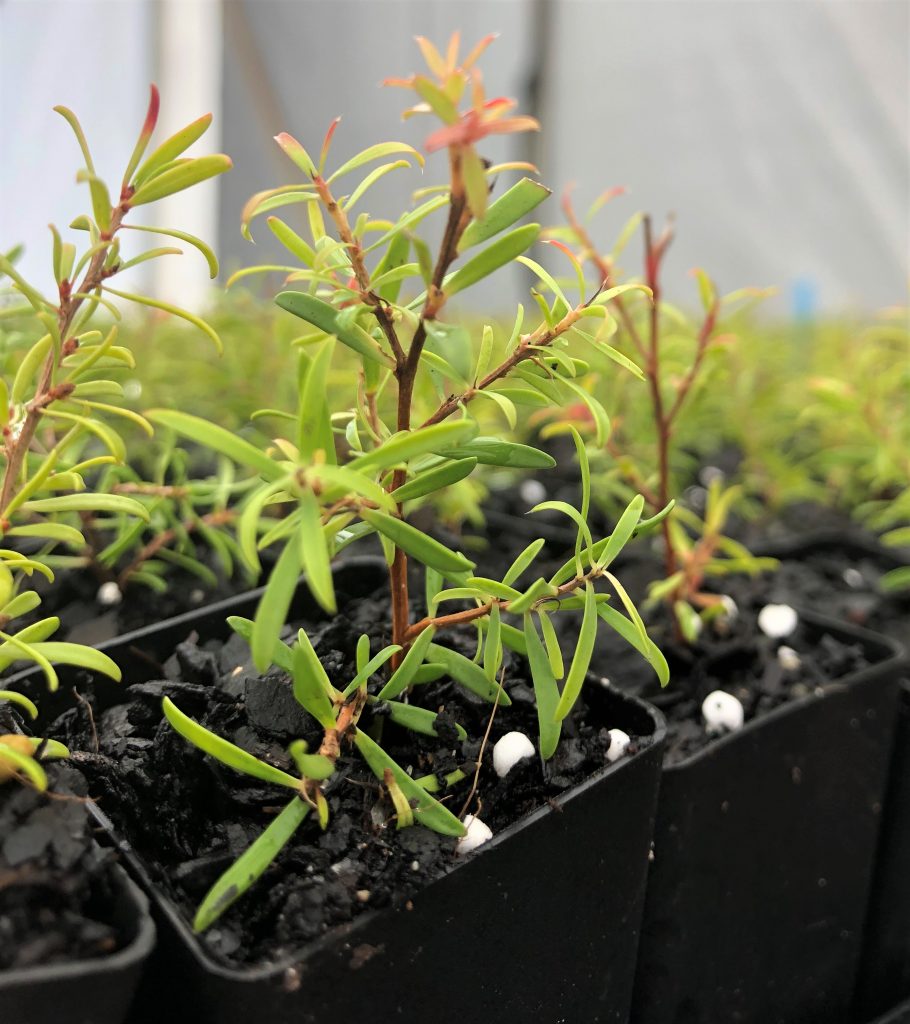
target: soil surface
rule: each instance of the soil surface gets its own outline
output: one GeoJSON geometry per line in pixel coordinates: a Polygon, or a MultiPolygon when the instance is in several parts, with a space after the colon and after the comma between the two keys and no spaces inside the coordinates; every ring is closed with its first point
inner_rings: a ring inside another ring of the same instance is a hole
{"type": "MultiPolygon", "coordinates": [[[[836,629],[822,630],[800,621],[792,635],[775,640],[764,635],[758,627],[758,614],[767,604],[786,604],[885,632],[902,642],[909,642],[906,598],[881,594],[876,583],[889,566],[886,556],[855,557],[844,546],[804,550],[804,558],[783,559],[778,570],[755,577],[729,577],[717,591],[733,598],[737,612],[714,627],[707,627],[692,647],[678,641],[664,607],[644,613],[650,635],[666,657],[672,674],[669,685],[661,691],[655,675],[639,655],[613,632],[600,632],[591,671],[657,705],[668,718],[666,763],[676,763],[710,743],[714,737],[705,728],[700,706],[715,689],[731,693],[743,704],[746,723],[787,702],[823,692],[823,687],[869,665],[870,661],[864,646],[836,629]],[[794,667],[779,651],[782,647],[795,651],[800,663],[794,667]]],[[[650,580],[661,578],[661,566],[644,545],[639,545],[617,563],[616,574],[640,607],[650,580]]]]}
{"type": "Polygon", "coordinates": [[[101,582],[89,569],[57,571],[54,584],[36,583],[43,602],[30,616],[17,621],[24,625],[27,621],[54,615],[60,617],[61,625],[53,639],[96,645],[114,637],[186,612],[251,588],[251,582],[243,577],[228,580],[219,572],[217,586],[212,587],[193,575],[176,568],[167,575],[168,589],[161,594],[142,584],[128,584],[119,602],[113,605],[103,605],[97,600],[101,582]]]}
{"type": "Polygon", "coordinates": [[[83,799],[87,793],[87,782],[80,772],[64,764],[47,765],[50,797],[15,781],[7,782],[0,789],[0,970],[32,967],[94,958],[114,952],[130,940],[112,924],[117,898],[110,871],[114,853],[98,846],[92,833],[91,821],[83,799]]]}
{"type": "MultiPolygon", "coordinates": [[[[161,719],[161,696],[168,694],[182,710],[214,731],[275,765],[293,771],[286,749],[291,739],[304,738],[314,750],[321,740],[319,727],[295,704],[288,675],[274,668],[262,678],[250,664],[247,643],[236,637],[225,643],[184,642],[165,666],[165,678],[117,691],[124,702],[104,709],[103,699],[96,702],[97,745],[83,705],[70,709],[50,730],[69,743],[100,805],[145,860],[153,876],[190,919],[211,884],[252,841],[287,800],[286,793],[221,766],[186,743],[161,719]]],[[[354,749],[344,746],[335,777],[325,786],[332,816],[325,832],[308,818],[264,878],[202,937],[213,956],[230,964],[273,962],[299,950],[306,942],[368,910],[400,902],[456,866],[455,840],[419,827],[396,830],[392,805],[354,749]]],[[[600,685],[591,686],[566,724],[558,753],[545,767],[536,756],[523,760],[501,781],[492,769],[492,746],[503,733],[518,729],[536,740],[537,724],[532,691],[518,661],[507,655],[504,685],[514,705],[497,710],[481,757],[482,738],[490,722],[491,707],[447,679],[415,688],[411,701],[440,712],[436,737],[418,736],[366,712],[360,723],[368,732],[382,728],[382,747],[415,777],[463,768],[469,777],[451,789],[445,799],[453,813],[474,812],[496,833],[605,766],[611,742],[608,730],[616,726],[633,735],[630,753],[650,743],[646,716],[630,716],[629,706],[600,685]],[[476,794],[471,794],[474,765],[480,760],[476,794]],[[459,740],[455,722],[464,727],[469,739],[459,740]]],[[[354,676],[354,650],[360,633],[370,632],[374,652],[383,643],[388,601],[385,591],[357,601],[338,594],[342,614],[330,620],[295,623],[289,637],[303,624],[331,678],[341,684],[354,676]]],[[[470,656],[469,638],[446,637],[470,656]]]]}

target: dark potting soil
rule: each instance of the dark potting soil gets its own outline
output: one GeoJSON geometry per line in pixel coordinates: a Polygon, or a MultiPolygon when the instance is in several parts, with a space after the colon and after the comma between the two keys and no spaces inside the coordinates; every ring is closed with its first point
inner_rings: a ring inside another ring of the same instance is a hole
{"type": "MultiPolygon", "coordinates": [[[[301,737],[316,749],[321,731],[295,703],[287,674],[274,668],[262,678],[251,665],[247,644],[236,636],[225,643],[184,642],[164,667],[161,680],[127,687],[121,703],[96,714],[97,745],[83,705],[67,711],[51,729],[75,751],[73,760],[88,774],[92,795],[147,863],[154,879],[190,918],[213,881],[247,848],[286,800],[286,793],[225,768],[191,747],[162,720],[161,697],[166,694],[201,724],[270,762],[293,772],[286,750],[289,741],[301,737]]],[[[454,840],[418,826],[396,831],[392,807],[370,771],[351,748],[344,747],[336,776],[325,786],[332,816],[325,833],[309,818],[261,881],[202,936],[207,949],[219,960],[235,965],[278,961],[316,937],[366,911],[401,902],[457,865],[454,840]]],[[[475,813],[496,833],[605,766],[610,745],[609,728],[620,727],[634,736],[631,752],[650,743],[650,736],[638,736],[626,710],[603,686],[589,686],[574,715],[566,721],[558,753],[545,767],[536,756],[522,761],[502,780],[492,770],[492,747],[505,732],[519,730],[536,738],[537,724],[532,690],[517,661],[506,653],[505,687],[514,705],[497,710],[482,757],[476,794],[470,797],[471,778],[455,786],[445,798],[451,810],[475,813]]],[[[465,768],[472,777],[492,707],[445,679],[416,688],[412,697],[421,705],[441,712],[436,738],[405,733],[388,720],[382,722],[382,747],[415,777],[465,768]],[[469,739],[460,741],[452,723],[463,725],[469,739]]],[[[387,592],[354,601],[338,595],[343,613],[328,621],[295,623],[305,627],[330,678],[341,683],[353,677],[356,640],[364,631],[372,636],[374,650],[386,642],[387,592]]],[[[367,731],[381,724],[367,710],[360,723],[367,731]]],[[[446,638],[469,653],[468,639],[446,638]]]]}
{"type": "MultiPolygon", "coordinates": [[[[724,734],[709,734],[702,719],[702,702],[716,689],[732,694],[743,704],[745,724],[791,701],[823,695],[827,686],[869,665],[862,646],[800,621],[792,634],[779,640],[765,636],[758,626],[758,613],[768,604],[783,604],[831,615],[837,610],[833,589],[801,562],[786,562],[777,573],[765,573],[757,577],[729,577],[721,590],[735,601],[736,613],[717,626],[707,627],[693,646],[676,640],[667,609],[662,605],[645,616],[649,634],[667,659],[671,674],[669,685],[662,691],[652,670],[637,653],[611,631],[601,633],[591,670],[659,707],[668,720],[665,764],[677,764],[724,734]],[[799,658],[798,667],[784,667],[777,653],[782,646],[794,650],[799,658]]],[[[661,568],[653,557],[632,558],[615,572],[632,595],[641,600],[648,582],[661,576],[661,568]]]]}
{"type": "Polygon", "coordinates": [[[107,955],[121,948],[129,940],[113,924],[117,897],[110,870],[114,854],[96,844],[84,799],[87,794],[87,781],[77,770],[63,763],[47,766],[50,795],[44,794],[12,780],[0,787],[0,970],[23,968],[82,960],[107,955]]]}
{"type": "Polygon", "coordinates": [[[159,593],[142,584],[127,584],[119,603],[104,606],[98,599],[101,580],[89,569],[57,571],[53,585],[37,585],[43,602],[30,616],[18,621],[23,625],[29,621],[52,615],[60,617],[61,626],[53,639],[95,645],[122,634],[195,609],[251,588],[250,580],[242,576],[229,580],[212,563],[209,567],[218,574],[218,584],[214,588],[197,577],[175,567],[169,572],[167,590],[159,593]]]}

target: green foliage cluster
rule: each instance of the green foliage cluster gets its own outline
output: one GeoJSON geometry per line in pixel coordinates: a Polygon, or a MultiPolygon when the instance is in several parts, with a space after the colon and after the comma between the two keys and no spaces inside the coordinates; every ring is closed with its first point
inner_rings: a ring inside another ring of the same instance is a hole
{"type": "MultiPolygon", "coordinates": [[[[146,119],[113,200],[111,190],[97,172],[86,137],[76,116],[64,106],[56,108],[74,133],[84,163],[76,178],[87,185],[90,208],[69,226],[86,237],[84,246],[69,241],[51,224],[53,277],[57,294],[49,298],[16,268],[19,249],[0,256],[0,310],[7,342],[11,324],[16,334],[4,349],[0,393],[0,426],[2,430],[0,493],[0,532],[7,543],[0,551],[0,670],[22,660],[41,668],[52,690],[59,684],[55,664],[76,665],[119,679],[121,671],[107,655],[86,646],[51,640],[59,625],[57,616],[34,618],[42,599],[30,582],[36,573],[54,581],[52,549],[59,545],[80,550],[91,548],[87,536],[101,531],[137,539],[154,513],[146,503],[113,482],[108,469],[127,463],[128,446],[115,422],[151,433],[150,423],[125,405],[123,387],[113,376],[136,365],[132,352],[118,341],[119,299],[182,316],[221,345],[213,329],[197,316],[156,299],[121,291],[110,284],[118,274],[145,261],[181,252],[173,248],[151,248],[129,257],[120,251],[124,231],[161,234],[192,245],[203,254],[213,275],[218,272],[214,255],[202,241],[175,228],[152,228],[126,221],[135,210],[228,170],[232,162],[224,155],[183,158],[184,151],[204,134],[212,117],[203,117],[147,152],[157,122],[159,97],[153,86],[146,119]],[[114,321],[104,331],[95,325],[102,310],[114,321]],[[34,619],[21,628],[11,625],[26,615],[34,619]]],[[[37,760],[6,737],[0,751],[0,767],[38,783],[44,778],[37,760]]],[[[2,695],[35,716],[36,710],[28,699],[7,691],[2,695]]]]}

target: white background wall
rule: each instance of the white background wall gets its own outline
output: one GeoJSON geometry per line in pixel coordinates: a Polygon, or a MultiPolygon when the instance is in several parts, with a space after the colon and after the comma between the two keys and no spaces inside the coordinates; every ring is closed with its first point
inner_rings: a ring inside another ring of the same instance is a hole
{"type": "MultiPolygon", "coordinates": [[[[49,108],[61,101],[80,112],[96,152],[96,163],[116,179],[142,118],[148,81],[154,74],[165,89],[162,123],[171,129],[221,102],[221,146],[236,162],[219,193],[219,245],[226,267],[264,261],[271,253],[260,229],[255,250],[239,236],[239,209],[251,192],[294,178],[294,170],[270,139],[278,130],[289,130],[315,149],[332,115],[345,115],[335,142],[339,158],[390,135],[419,140],[420,127],[399,124],[402,93],[377,87],[383,76],[417,70],[420,61],[410,37],[419,32],[440,40],[458,26],[469,41],[495,29],[501,33],[485,64],[490,91],[517,96],[527,110],[536,83],[545,132],[537,155],[546,182],[558,190],[574,179],[580,205],[608,185],[626,184],[631,193],[597,223],[598,237],[608,244],[628,213],[640,208],[677,214],[678,238],[669,267],[674,298],[691,294],[686,271],[696,263],[711,271],[725,288],[773,282],[783,286],[777,309],[786,313],[793,293],[828,310],[905,301],[910,233],[910,4],[901,0],[475,0],[226,0],[222,19],[213,0],[0,0],[0,247],[27,240],[30,272],[49,259],[48,219],[66,224],[86,203],[73,181],[79,155],[65,125],[49,108]]],[[[196,296],[205,269],[188,253],[168,285],[196,296]]],[[[375,193],[374,213],[403,200],[417,179],[402,179],[375,193]]],[[[527,155],[524,142],[509,139],[489,148],[492,156],[527,155]]],[[[209,209],[218,187],[211,185],[183,214],[209,209]]],[[[488,302],[512,302],[508,288],[481,297],[488,302]]]]}

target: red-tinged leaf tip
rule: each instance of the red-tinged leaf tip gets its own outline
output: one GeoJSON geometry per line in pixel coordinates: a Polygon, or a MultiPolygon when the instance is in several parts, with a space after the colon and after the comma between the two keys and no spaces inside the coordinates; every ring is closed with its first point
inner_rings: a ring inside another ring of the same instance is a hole
{"type": "Polygon", "coordinates": [[[322,151],[324,154],[330,145],[335,132],[341,120],[340,116],[333,119],[326,133],[323,144],[322,151]]]}
{"type": "Polygon", "coordinates": [[[381,85],[384,86],[411,88],[414,82],[414,75],[407,78],[395,77],[388,77],[382,80],[381,85]]]}
{"type": "Polygon", "coordinates": [[[151,83],[150,88],[150,98],[145,121],[142,130],[142,136],[147,138],[151,136],[157,124],[160,106],[160,96],[159,91],[155,83],[151,83]]]}
{"type": "Polygon", "coordinates": [[[499,33],[491,33],[480,40],[462,64],[463,69],[468,70],[479,58],[491,43],[498,39],[499,33]]]}
{"type": "Polygon", "coordinates": [[[574,262],[576,258],[570,247],[561,241],[556,239],[544,239],[543,244],[555,246],[571,258],[574,262]]]}

